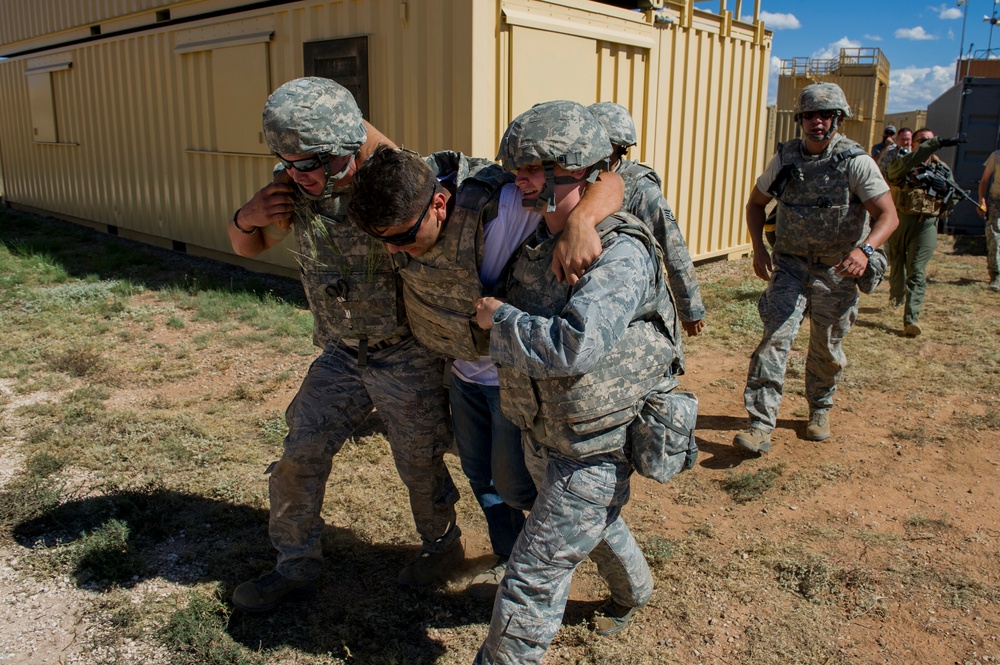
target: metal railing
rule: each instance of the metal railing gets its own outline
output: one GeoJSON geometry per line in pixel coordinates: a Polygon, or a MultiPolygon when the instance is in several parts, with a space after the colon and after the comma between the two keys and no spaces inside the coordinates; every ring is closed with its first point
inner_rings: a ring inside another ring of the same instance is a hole
{"type": "Polygon", "coordinates": [[[879,48],[862,47],[840,48],[839,57],[827,59],[797,58],[781,61],[780,75],[796,77],[817,77],[827,75],[843,74],[850,70],[863,69],[874,69],[882,77],[888,78],[889,70],[889,61],[879,48]]]}

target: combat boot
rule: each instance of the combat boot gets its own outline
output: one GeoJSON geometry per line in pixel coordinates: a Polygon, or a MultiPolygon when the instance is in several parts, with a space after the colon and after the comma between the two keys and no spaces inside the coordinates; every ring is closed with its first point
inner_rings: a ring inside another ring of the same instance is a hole
{"type": "Polygon", "coordinates": [[[756,453],[765,453],[769,451],[770,445],[770,433],[763,430],[755,426],[751,426],[747,430],[737,433],[733,440],[734,445],[745,450],[756,453]]]}
{"type": "Polygon", "coordinates": [[[593,628],[598,635],[605,636],[614,634],[624,629],[629,623],[638,608],[621,605],[611,600],[598,609],[592,621],[593,628]]]}
{"type": "Polygon", "coordinates": [[[996,292],[1000,292],[1000,274],[992,277],[991,281],[989,283],[988,288],[996,292]]]}
{"type": "Polygon", "coordinates": [[[830,437],[830,433],[829,418],[828,411],[822,410],[818,410],[811,413],[805,433],[805,439],[812,441],[823,441],[830,437]]]}
{"type": "Polygon", "coordinates": [[[243,583],[235,588],[232,599],[234,605],[241,610],[253,613],[266,612],[271,610],[280,603],[289,600],[305,598],[315,592],[317,584],[316,580],[295,580],[285,577],[275,569],[260,577],[243,583]]]}
{"type": "Polygon", "coordinates": [[[903,333],[905,337],[909,338],[913,338],[918,336],[923,332],[919,324],[915,322],[911,323],[905,323],[903,333]]]}
{"type": "Polygon", "coordinates": [[[409,563],[399,574],[397,582],[400,588],[414,588],[438,585],[444,583],[455,570],[464,557],[464,548],[460,538],[456,538],[452,545],[440,552],[422,552],[420,556],[409,563]]]}

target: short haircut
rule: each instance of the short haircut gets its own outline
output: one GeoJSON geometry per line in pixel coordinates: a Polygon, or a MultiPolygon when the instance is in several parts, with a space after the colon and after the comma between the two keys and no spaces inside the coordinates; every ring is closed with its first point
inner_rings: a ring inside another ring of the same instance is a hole
{"type": "Polygon", "coordinates": [[[910,128],[906,127],[902,127],[902,128],[898,130],[897,135],[906,132],[914,133],[910,128]]]}
{"type": "Polygon", "coordinates": [[[930,135],[934,136],[934,131],[929,128],[925,127],[921,127],[923,128],[918,129],[913,132],[914,136],[922,132],[926,132],[932,134],[930,135]]]}
{"type": "Polygon", "coordinates": [[[348,218],[362,230],[373,235],[379,235],[387,230],[404,224],[420,215],[431,192],[438,188],[438,181],[423,158],[415,152],[382,145],[377,148],[361,165],[354,174],[351,186],[351,199],[348,209],[348,218]]]}

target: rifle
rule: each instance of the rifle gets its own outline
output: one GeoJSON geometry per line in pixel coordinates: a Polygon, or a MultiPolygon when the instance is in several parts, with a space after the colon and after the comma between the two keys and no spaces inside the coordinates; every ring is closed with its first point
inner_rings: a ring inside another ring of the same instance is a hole
{"type": "Polygon", "coordinates": [[[914,186],[924,190],[932,197],[941,199],[945,210],[957,204],[954,200],[956,196],[963,198],[974,204],[976,208],[985,212],[984,208],[952,179],[932,169],[925,168],[911,172],[910,177],[914,186]]]}

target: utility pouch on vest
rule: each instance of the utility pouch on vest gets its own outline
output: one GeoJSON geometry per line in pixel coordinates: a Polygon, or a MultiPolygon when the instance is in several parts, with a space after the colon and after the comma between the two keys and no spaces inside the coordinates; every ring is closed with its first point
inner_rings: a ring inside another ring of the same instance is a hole
{"type": "Polygon", "coordinates": [[[880,249],[875,251],[869,259],[866,269],[862,276],[856,280],[858,288],[862,293],[871,294],[882,281],[888,262],[887,255],[880,249]]]}
{"type": "Polygon", "coordinates": [[[694,432],[696,427],[698,403],[695,395],[689,392],[679,391],[661,392],[653,389],[646,397],[639,414],[628,427],[627,438],[632,464],[640,475],[665,484],[680,471],[692,468],[696,461],[698,450],[694,432]]]}

